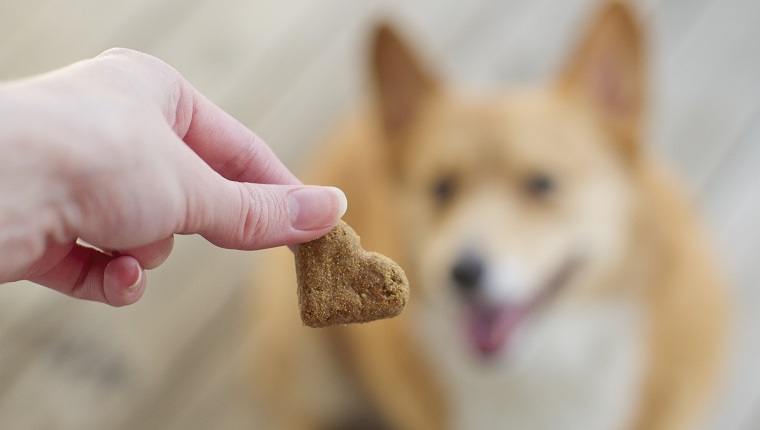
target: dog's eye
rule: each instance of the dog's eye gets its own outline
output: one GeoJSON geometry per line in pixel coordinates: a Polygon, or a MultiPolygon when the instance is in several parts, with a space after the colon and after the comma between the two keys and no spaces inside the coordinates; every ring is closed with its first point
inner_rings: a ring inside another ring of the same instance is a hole
{"type": "Polygon", "coordinates": [[[437,203],[444,204],[451,200],[455,194],[457,185],[456,183],[456,179],[453,174],[448,174],[437,179],[433,184],[432,191],[434,197],[437,203]]]}
{"type": "Polygon", "coordinates": [[[536,173],[529,177],[526,182],[526,190],[530,196],[539,197],[545,196],[552,192],[555,188],[555,180],[550,176],[543,173],[536,173]]]}

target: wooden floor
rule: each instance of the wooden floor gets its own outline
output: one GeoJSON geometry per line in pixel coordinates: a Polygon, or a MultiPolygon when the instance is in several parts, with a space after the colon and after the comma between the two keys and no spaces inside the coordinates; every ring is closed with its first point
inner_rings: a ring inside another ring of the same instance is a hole
{"type": "MultiPolygon", "coordinates": [[[[176,67],[207,96],[264,137],[290,166],[297,168],[306,150],[335,119],[365,94],[364,49],[371,24],[383,16],[399,23],[449,77],[487,83],[527,82],[551,76],[568,50],[595,0],[471,0],[467,1],[249,0],[0,0],[0,79],[10,79],[41,72],[92,56],[111,46],[131,47],[158,56],[176,67]]],[[[245,300],[249,287],[244,280],[246,271],[255,270],[252,254],[216,249],[196,237],[178,237],[174,254],[165,265],[149,274],[149,290],[139,304],[123,309],[75,301],[25,282],[0,286],[0,429],[222,429],[255,428],[255,415],[247,401],[245,300]]],[[[649,0],[636,3],[651,31],[654,84],[653,145],[681,172],[707,216],[733,279],[739,329],[732,375],[706,429],[760,429],[760,222],[760,2],[753,0],[649,0]]]]}

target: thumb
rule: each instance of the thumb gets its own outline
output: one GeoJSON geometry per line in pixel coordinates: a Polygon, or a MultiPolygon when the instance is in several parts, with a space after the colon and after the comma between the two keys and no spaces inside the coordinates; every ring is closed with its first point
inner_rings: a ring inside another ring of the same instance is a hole
{"type": "Polygon", "coordinates": [[[198,232],[215,245],[227,248],[253,250],[311,241],[324,235],[334,227],[347,209],[347,201],[345,195],[339,188],[331,187],[292,185],[280,185],[229,182],[228,192],[215,194],[210,202],[211,206],[200,211],[209,218],[201,223],[203,227],[198,232]]]}

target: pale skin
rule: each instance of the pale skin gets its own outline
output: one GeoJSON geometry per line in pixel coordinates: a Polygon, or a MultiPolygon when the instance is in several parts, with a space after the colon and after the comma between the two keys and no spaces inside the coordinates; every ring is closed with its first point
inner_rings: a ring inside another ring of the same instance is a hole
{"type": "Polygon", "coordinates": [[[344,193],[332,187],[304,186],[277,158],[263,140],[201,95],[174,69],[152,56],[124,49],[116,49],[45,75],[0,84],[0,283],[26,279],[74,297],[120,306],[136,303],[147,286],[145,270],[162,265],[172,250],[174,234],[200,234],[218,247],[253,250],[310,241],[327,233],[347,209],[344,193]]]}

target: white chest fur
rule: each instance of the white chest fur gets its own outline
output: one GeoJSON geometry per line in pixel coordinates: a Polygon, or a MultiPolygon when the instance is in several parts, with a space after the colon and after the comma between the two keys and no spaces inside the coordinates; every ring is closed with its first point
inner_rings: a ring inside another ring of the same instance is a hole
{"type": "Polygon", "coordinates": [[[451,402],[451,411],[456,429],[479,430],[491,429],[570,430],[624,430],[630,425],[636,405],[643,371],[644,347],[644,329],[642,317],[636,306],[630,303],[596,303],[554,306],[524,323],[510,343],[508,352],[488,361],[476,356],[465,342],[460,319],[432,311],[421,312],[420,333],[451,402]]]}

